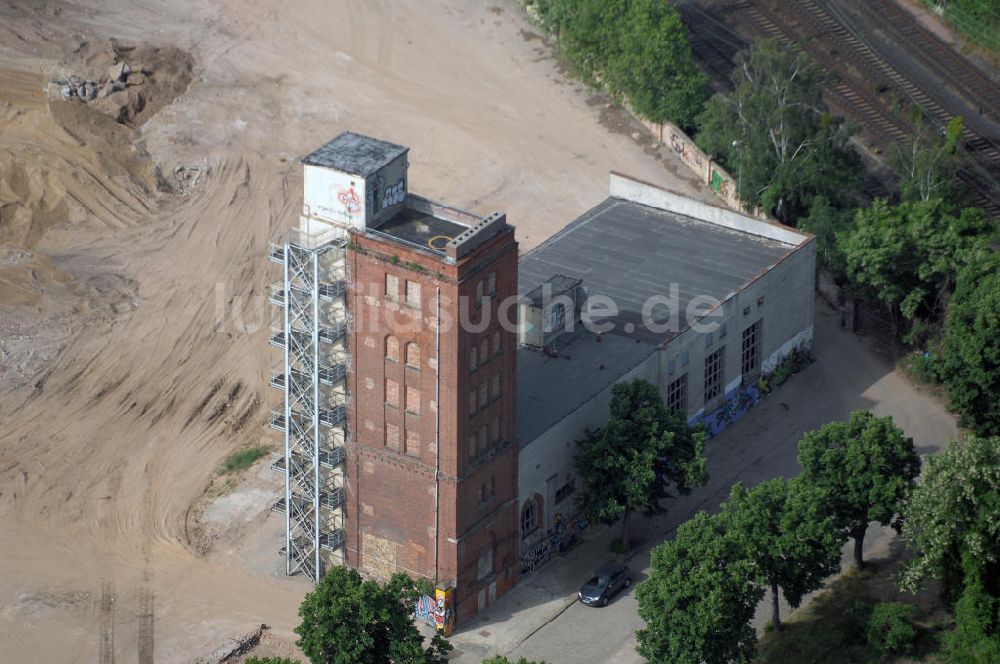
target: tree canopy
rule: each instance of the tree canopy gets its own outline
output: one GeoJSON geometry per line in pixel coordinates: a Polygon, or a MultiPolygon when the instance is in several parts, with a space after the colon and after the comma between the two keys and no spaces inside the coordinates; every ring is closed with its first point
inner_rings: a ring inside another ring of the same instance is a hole
{"type": "Polygon", "coordinates": [[[776,629],[781,629],[778,593],[780,588],[791,607],[797,607],[806,594],[823,586],[824,579],[839,570],[840,548],[844,540],[831,514],[827,511],[823,492],[797,477],[793,480],[776,479],[763,482],[748,490],[739,482],[733,487],[728,501],[721,506],[729,535],[736,538],[745,558],[754,563],[759,579],[771,589],[773,606],[773,623],[776,629]]]}
{"type": "Polygon", "coordinates": [[[580,448],[575,461],[578,475],[583,478],[584,486],[578,500],[578,506],[588,519],[610,525],[622,518],[622,545],[628,546],[628,517],[635,510],[650,514],[661,511],[660,501],[671,496],[671,490],[683,494],[706,481],[703,430],[689,428],[682,415],[667,411],[656,387],[647,381],[639,379],[613,386],[609,420],[601,430],[588,432],[578,444],[580,448]]]}
{"type": "Polygon", "coordinates": [[[752,209],[758,206],[784,223],[793,223],[808,211],[815,196],[821,195],[837,205],[849,198],[859,183],[862,170],[858,155],[847,145],[851,132],[842,120],[829,115],[822,97],[822,88],[829,75],[815,60],[796,47],[785,47],[772,40],[761,40],[753,43],[748,55],[738,55],[733,75],[733,94],[713,96],[697,119],[698,133],[695,140],[702,148],[722,161],[737,178],[739,197],[745,208],[752,209]]]}
{"type": "Polygon", "coordinates": [[[744,555],[744,547],[728,533],[721,517],[700,512],[679,527],[675,537],[652,549],[650,577],[636,588],[639,613],[647,625],[637,632],[638,652],[649,661],[682,664],[710,664],[747,663],[753,660],[757,635],[749,623],[765,591],[759,583],[757,566],[744,555]]]}
{"type": "Polygon", "coordinates": [[[903,201],[927,201],[935,198],[950,199],[954,197],[958,166],[957,151],[964,124],[963,118],[959,116],[953,117],[941,134],[925,123],[920,115],[915,120],[916,130],[907,145],[897,148],[892,159],[896,172],[900,175],[900,194],[903,201]]]}
{"type": "Polygon", "coordinates": [[[674,5],[653,0],[538,0],[535,5],[544,28],[557,35],[560,50],[575,74],[594,88],[604,86],[616,100],[627,99],[638,114],[653,122],[671,121],[683,127],[691,127],[707,95],[707,79],[694,64],[686,29],[674,5]]]}
{"type": "Polygon", "coordinates": [[[855,411],[848,422],[832,422],[805,434],[799,443],[798,461],[803,468],[802,480],[822,490],[838,526],[855,540],[854,558],[859,566],[863,561],[863,543],[866,530],[871,521],[877,521],[883,525],[898,525],[897,517],[915,483],[921,465],[912,441],[893,422],[891,417],[878,418],[866,411],[855,411]]]}
{"type": "Polygon", "coordinates": [[[956,217],[949,205],[939,199],[892,204],[877,199],[871,207],[857,211],[855,227],[840,238],[849,278],[870,297],[882,303],[895,321],[898,311],[907,320],[939,318],[954,284],[957,272],[974,256],[984,251],[988,242],[988,224],[981,210],[973,208],[962,209],[956,217]]]}
{"type": "Polygon", "coordinates": [[[961,424],[971,428],[980,435],[1000,435],[1000,345],[997,341],[1000,337],[1000,254],[984,253],[972,261],[959,272],[954,295],[950,302],[947,318],[943,360],[940,365],[940,374],[948,393],[951,405],[961,416],[961,424]]]}
{"type": "Polygon", "coordinates": [[[306,595],[298,611],[302,621],[295,631],[300,638],[297,644],[313,664],[443,664],[452,645],[436,634],[428,648],[423,647],[423,638],[414,623],[413,606],[420,593],[412,580],[404,574],[395,574],[383,585],[375,581],[363,580],[356,570],[341,566],[335,566],[328,570],[314,590],[306,595]]]}
{"type": "MultiPolygon", "coordinates": [[[[925,462],[921,480],[913,491],[906,507],[903,534],[921,554],[904,569],[901,586],[906,590],[915,591],[925,577],[940,579],[953,594],[961,587],[965,564],[980,569],[1000,566],[1000,438],[969,436],[963,441],[952,441],[943,452],[929,457],[925,462]]],[[[991,596],[1000,597],[1000,573],[992,578],[991,596]]]]}

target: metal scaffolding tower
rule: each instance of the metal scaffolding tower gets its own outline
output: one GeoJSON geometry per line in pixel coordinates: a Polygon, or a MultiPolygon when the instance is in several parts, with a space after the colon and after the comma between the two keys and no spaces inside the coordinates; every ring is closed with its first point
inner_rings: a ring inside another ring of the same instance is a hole
{"type": "Polygon", "coordinates": [[[273,510],[285,513],[286,527],[285,545],[280,551],[285,556],[287,574],[305,573],[316,584],[328,565],[344,563],[344,465],[347,436],[346,410],[348,397],[346,379],[349,361],[347,335],[349,321],[346,297],[346,232],[335,226],[324,232],[307,234],[296,230],[287,231],[270,243],[269,259],[283,267],[283,280],[271,286],[270,301],[281,309],[272,329],[271,345],[283,350],[283,359],[274,366],[270,385],[284,393],[284,406],[271,412],[270,427],[284,433],[284,453],[271,467],[285,476],[285,492],[273,503],[273,510]]]}

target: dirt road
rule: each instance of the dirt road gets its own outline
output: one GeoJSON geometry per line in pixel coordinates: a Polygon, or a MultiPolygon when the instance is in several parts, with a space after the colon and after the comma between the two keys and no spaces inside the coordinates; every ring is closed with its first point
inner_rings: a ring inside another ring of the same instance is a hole
{"type": "Polygon", "coordinates": [[[0,662],[187,661],[267,622],[277,637],[290,637],[306,582],[277,575],[278,561],[265,505],[205,540],[194,509],[227,453],[264,437],[268,370],[266,285],[275,277],[264,257],[269,236],[295,220],[302,186],[297,158],[346,128],[411,146],[411,189],[481,213],[502,208],[517,227],[522,249],[531,247],[607,195],[607,171],[616,170],[710,199],[678,164],[658,161],[630,136],[606,131],[585,91],[564,80],[512,0],[490,8],[474,0],[348,2],[236,0],[125,3],[99,0],[73,3],[6,2],[0,5],[0,588],[0,662]],[[48,101],[47,81],[103,76],[112,51],[133,59],[142,87],[128,90],[128,128],[77,101],[48,101]],[[139,71],[139,53],[151,72],[139,71]]]}

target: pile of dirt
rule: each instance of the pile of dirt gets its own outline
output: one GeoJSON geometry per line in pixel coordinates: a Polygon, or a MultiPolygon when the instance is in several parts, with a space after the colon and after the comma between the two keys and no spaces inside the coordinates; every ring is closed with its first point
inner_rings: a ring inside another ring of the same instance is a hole
{"type": "Polygon", "coordinates": [[[54,79],[49,86],[50,97],[81,103],[98,110],[120,124],[135,127],[142,125],[186,90],[192,79],[193,61],[189,54],[173,46],[159,47],[125,44],[116,39],[111,39],[107,50],[88,53],[89,45],[84,46],[82,74],[74,73],[54,79]]]}

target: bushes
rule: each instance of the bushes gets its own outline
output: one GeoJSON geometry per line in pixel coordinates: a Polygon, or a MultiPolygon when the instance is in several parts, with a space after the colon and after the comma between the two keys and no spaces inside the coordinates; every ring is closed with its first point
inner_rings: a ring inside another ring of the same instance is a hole
{"type": "Polygon", "coordinates": [[[914,605],[898,602],[883,602],[875,606],[867,623],[866,635],[869,644],[875,652],[883,656],[887,655],[904,654],[911,652],[917,631],[909,621],[915,611],[914,605]]]}
{"type": "Polygon", "coordinates": [[[595,88],[604,87],[616,101],[627,99],[638,114],[655,123],[671,121],[685,128],[691,128],[707,97],[707,79],[694,64],[686,29],[675,6],[655,0],[534,0],[525,3],[537,16],[542,28],[556,37],[559,50],[576,76],[595,88]]]}

